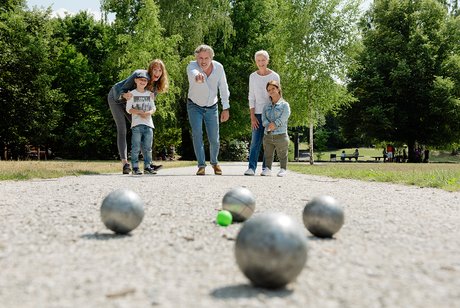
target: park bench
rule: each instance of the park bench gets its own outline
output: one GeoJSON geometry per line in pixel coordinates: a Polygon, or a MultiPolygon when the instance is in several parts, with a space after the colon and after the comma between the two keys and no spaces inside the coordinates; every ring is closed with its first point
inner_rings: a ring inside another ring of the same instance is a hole
{"type": "Polygon", "coordinates": [[[375,161],[379,161],[385,157],[382,156],[371,156],[372,159],[373,157],[375,161]]]}
{"type": "Polygon", "coordinates": [[[50,151],[46,150],[46,147],[42,146],[26,145],[26,159],[29,160],[43,160],[41,159],[47,160],[49,152],[50,151]]]}
{"type": "Polygon", "coordinates": [[[299,154],[297,158],[297,161],[309,161],[310,159],[310,155],[309,150],[299,150],[299,154]]]}
{"type": "MultiPolygon", "coordinates": [[[[345,159],[348,159],[350,162],[353,158],[357,161],[359,157],[365,157],[361,155],[357,156],[353,155],[355,154],[345,154],[345,159]]],[[[341,159],[342,161],[342,157],[340,157],[341,159]]]]}

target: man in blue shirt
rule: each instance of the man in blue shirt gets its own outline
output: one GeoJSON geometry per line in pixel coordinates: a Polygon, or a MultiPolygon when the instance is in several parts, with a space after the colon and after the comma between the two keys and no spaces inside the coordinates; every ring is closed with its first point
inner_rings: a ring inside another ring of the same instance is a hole
{"type": "Polygon", "coordinates": [[[230,94],[224,69],[221,63],[213,60],[214,52],[210,46],[206,45],[201,45],[196,48],[195,53],[196,61],[191,61],[187,68],[187,72],[189,84],[187,107],[188,116],[192,131],[192,137],[194,150],[198,164],[198,170],[196,175],[205,175],[205,169],[206,165],[203,138],[203,121],[205,125],[209,143],[210,151],[210,162],[216,175],[221,175],[222,171],[218,163],[218,158],[220,144],[219,137],[218,93],[219,93],[223,110],[220,116],[220,122],[226,122],[229,118],[229,98],[230,94]]]}

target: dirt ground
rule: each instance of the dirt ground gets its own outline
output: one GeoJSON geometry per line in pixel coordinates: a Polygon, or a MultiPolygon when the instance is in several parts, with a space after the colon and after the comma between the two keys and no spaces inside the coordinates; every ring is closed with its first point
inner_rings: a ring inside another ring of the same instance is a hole
{"type": "Polygon", "coordinates": [[[215,176],[208,165],[206,176],[195,176],[196,167],[160,170],[157,175],[136,176],[115,174],[17,182],[0,182],[0,307],[283,307],[460,307],[460,194],[434,189],[304,175],[290,172],[285,178],[242,175],[247,166],[243,163],[223,164],[223,176],[215,176]],[[224,193],[236,186],[248,187],[256,197],[256,215],[267,212],[283,212],[302,225],[302,211],[307,202],[317,195],[331,195],[341,203],[345,210],[345,224],[333,239],[320,239],[313,236],[304,228],[308,243],[308,260],[300,275],[284,289],[270,290],[253,287],[237,266],[234,255],[235,239],[242,224],[237,223],[227,227],[219,227],[214,221],[224,193]],[[100,207],[105,195],[118,188],[128,188],[138,193],[145,202],[145,216],[143,222],[128,235],[116,235],[105,227],[100,219],[100,207]]]}

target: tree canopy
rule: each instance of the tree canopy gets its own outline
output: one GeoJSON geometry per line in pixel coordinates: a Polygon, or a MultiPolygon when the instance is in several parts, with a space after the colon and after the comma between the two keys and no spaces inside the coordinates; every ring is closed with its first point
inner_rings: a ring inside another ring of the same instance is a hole
{"type": "Polygon", "coordinates": [[[204,43],[214,47],[216,60],[224,65],[230,89],[231,119],[221,125],[221,141],[223,145],[237,145],[250,140],[250,121],[247,97],[249,74],[255,70],[254,53],[262,48],[270,53],[270,67],[280,74],[283,94],[291,106],[290,129],[310,130],[310,143],[313,150],[313,127],[322,145],[327,147],[327,126],[333,126],[342,143],[358,140],[364,143],[383,141],[438,146],[459,142],[460,56],[459,52],[460,26],[457,0],[376,0],[362,19],[358,0],[192,0],[188,1],[146,0],[100,0],[103,15],[114,14],[114,21],[97,20],[86,12],[60,17],[51,17],[51,9],[28,9],[24,0],[7,0],[0,3],[0,101],[3,110],[0,116],[0,146],[4,152],[2,158],[24,158],[26,145],[44,145],[63,158],[98,159],[116,159],[116,128],[107,104],[107,94],[114,83],[127,77],[135,69],[146,68],[152,59],[159,58],[165,62],[170,78],[169,92],[158,96],[154,147],[157,151],[174,146],[184,159],[194,159],[190,130],[185,106],[188,86],[185,70],[197,45],[204,43]]]}
{"type": "Polygon", "coordinates": [[[377,0],[362,23],[364,51],[358,56],[359,66],[351,75],[350,91],[359,99],[342,117],[348,134],[361,135],[374,140],[388,140],[407,144],[409,148],[409,159],[415,144],[442,146],[459,140],[460,132],[459,70],[458,38],[460,31],[458,19],[449,16],[445,7],[435,0],[410,0],[377,0]]]}

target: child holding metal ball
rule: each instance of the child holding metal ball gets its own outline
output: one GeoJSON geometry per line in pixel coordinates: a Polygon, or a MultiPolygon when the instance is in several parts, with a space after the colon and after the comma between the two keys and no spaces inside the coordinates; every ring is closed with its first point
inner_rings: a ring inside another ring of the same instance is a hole
{"type": "Polygon", "coordinates": [[[282,98],[282,94],[281,87],[278,81],[272,80],[267,83],[266,88],[271,100],[271,104],[265,106],[262,115],[262,124],[265,128],[263,142],[266,164],[266,169],[260,174],[263,176],[270,176],[274,157],[275,149],[280,162],[280,170],[277,175],[281,177],[286,175],[288,156],[289,137],[287,131],[288,119],[290,115],[290,108],[289,103],[282,98]]]}

